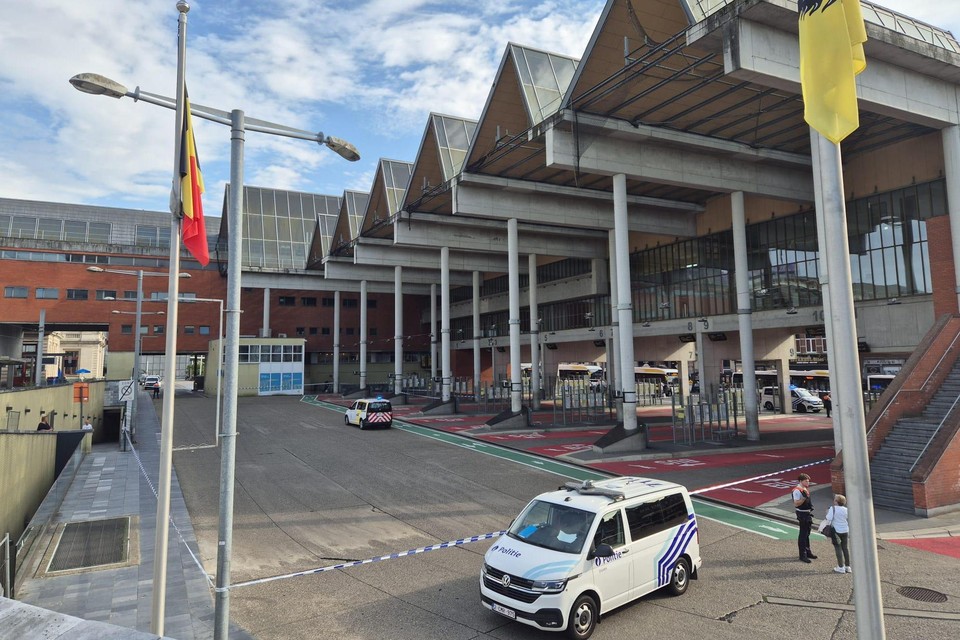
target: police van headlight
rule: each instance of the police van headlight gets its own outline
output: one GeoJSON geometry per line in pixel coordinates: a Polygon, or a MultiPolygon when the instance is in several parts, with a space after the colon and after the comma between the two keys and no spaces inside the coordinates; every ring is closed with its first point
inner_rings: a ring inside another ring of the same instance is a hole
{"type": "Polygon", "coordinates": [[[561,580],[553,580],[533,581],[532,586],[532,590],[544,593],[558,593],[563,591],[567,583],[567,579],[561,580]]]}

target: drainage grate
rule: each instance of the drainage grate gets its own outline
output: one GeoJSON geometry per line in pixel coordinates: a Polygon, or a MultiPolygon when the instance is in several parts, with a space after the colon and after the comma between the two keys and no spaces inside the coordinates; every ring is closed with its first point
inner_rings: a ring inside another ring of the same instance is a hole
{"type": "Polygon", "coordinates": [[[919,601],[933,603],[941,603],[947,601],[947,595],[930,589],[911,586],[897,588],[897,593],[906,597],[919,601]]]}
{"type": "Polygon", "coordinates": [[[124,562],[127,558],[129,517],[70,523],[66,524],[47,572],[74,570],[124,562]]]}

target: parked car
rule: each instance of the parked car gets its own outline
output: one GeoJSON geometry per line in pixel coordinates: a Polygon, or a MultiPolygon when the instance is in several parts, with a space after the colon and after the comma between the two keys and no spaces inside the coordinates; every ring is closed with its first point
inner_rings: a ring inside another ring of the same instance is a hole
{"type": "Polygon", "coordinates": [[[390,428],[392,424],[392,405],[390,401],[379,397],[356,400],[345,412],[345,425],[357,425],[362,430],[368,427],[379,427],[390,428]]]}
{"type": "Polygon", "coordinates": [[[150,391],[158,390],[156,391],[162,390],[162,380],[160,376],[156,375],[148,375],[144,377],[143,386],[145,390],[150,391]]]}

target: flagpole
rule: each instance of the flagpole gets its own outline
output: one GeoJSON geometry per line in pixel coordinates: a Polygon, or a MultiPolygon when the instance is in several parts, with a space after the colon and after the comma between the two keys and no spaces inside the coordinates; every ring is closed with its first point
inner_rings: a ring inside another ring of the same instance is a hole
{"type": "Polygon", "coordinates": [[[180,159],[184,119],[185,67],[187,14],[190,8],[186,1],[179,0],[176,5],[178,12],[178,41],[174,163],[171,208],[170,246],[164,374],[166,391],[163,395],[161,421],[161,437],[154,559],[153,592],[151,616],[151,633],[164,636],[166,583],[169,533],[170,491],[172,473],[172,460],[177,350],[177,342],[181,222],[180,159]]]}
{"type": "Polygon", "coordinates": [[[830,230],[823,242],[830,284],[828,293],[830,316],[827,321],[833,327],[832,335],[835,342],[830,345],[830,364],[838,384],[833,395],[835,422],[841,430],[845,482],[849,520],[853,574],[855,615],[858,639],[867,640],[882,640],[886,638],[876,542],[876,534],[863,403],[859,385],[859,366],[842,172],[840,146],[830,141],[812,128],[811,135],[816,144],[812,151],[818,157],[819,173],[813,177],[821,183],[823,210],[817,213],[823,220],[823,227],[830,230]]]}

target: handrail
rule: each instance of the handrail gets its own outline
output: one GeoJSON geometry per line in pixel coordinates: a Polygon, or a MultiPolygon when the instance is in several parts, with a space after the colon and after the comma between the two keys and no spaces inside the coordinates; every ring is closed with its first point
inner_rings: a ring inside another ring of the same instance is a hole
{"type": "MultiPolygon", "coordinates": [[[[938,370],[940,365],[946,357],[948,353],[952,350],[960,337],[960,333],[958,333],[951,342],[949,346],[944,351],[934,367],[932,367],[930,372],[924,381],[920,384],[920,389],[925,388],[932,378],[934,373],[938,370]]],[[[877,424],[887,411],[887,408],[894,404],[901,391],[903,390],[901,386],[886,404],[886,408],[881,412],[867,430],[869,432],[877,424]]],[[[925,453],[926,448],[925,446],[924,451],[925,453]]],[[[952,412],[953,407],[951,407],[952,412]]]]}
{"type": "Polygon", "coordinates": [[[918,464],[943,425],[956,407],[958,402],[960,402],[960,395],[958,395],[947,412],[944,417],[937,426],[936,430],[933,432],[922,450],[911,467],[910,472],[912,473],[918,464]]]}

